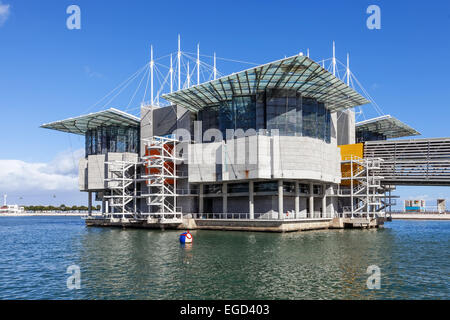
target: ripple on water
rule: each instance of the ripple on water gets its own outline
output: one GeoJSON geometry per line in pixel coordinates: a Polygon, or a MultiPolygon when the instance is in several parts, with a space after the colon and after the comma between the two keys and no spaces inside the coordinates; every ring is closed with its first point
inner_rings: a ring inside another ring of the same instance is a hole
{"type": "Polygon", "coordinates": [[[393,221],[383,230],[336,230],[283,234],[209,231],[192,231],[195,239],[193,245],[181,247],[178,241],[178,232],[171,231],[131,230],[85,228],[82,220],[75,217],[35,217],[31,218],[0,218],[0,236],[2,240],[0,251],[0,299],[241,299],[450,299],[449,278],[449,237],[450,223],[431,221],[393,221]],[[74,263],[81,268],[81,290],[68,290],[66,268],[74,263]],[[375,264],[381,268],[381,290],[368,290],[366,268],[375,264]]]}

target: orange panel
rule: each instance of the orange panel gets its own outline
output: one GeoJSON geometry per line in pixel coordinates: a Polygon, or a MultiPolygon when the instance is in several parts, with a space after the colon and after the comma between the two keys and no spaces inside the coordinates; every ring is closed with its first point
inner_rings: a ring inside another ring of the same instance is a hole
{"type": "MultiPolygon", "coordinates": [[[[364,156],[364,143],[359,143],[357,144],[343,145],[339,146],[341,153],[341,160],[350,160],[352,156],[354,156],[362,159],[364,156]]],[[[349,162],[345,164],[341,164],[341,171],[342,177],[350,177],[352,170],[355,172],[359,169],[359,165],[355,163],[351,166],[349,162]]],[[[348,186],[351,184],[349,180],[344,180],[340,184],[348,186]]],[[[357,184],[357,181],[354,181],[354,184],[357,184]]]]}

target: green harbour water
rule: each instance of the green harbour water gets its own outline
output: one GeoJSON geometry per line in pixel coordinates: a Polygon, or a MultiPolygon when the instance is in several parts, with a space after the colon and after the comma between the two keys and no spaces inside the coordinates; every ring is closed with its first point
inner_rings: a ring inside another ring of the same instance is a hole
{"type": "Polygon", "coordinates": [[[210,231],[201,230],[193,231],[194,241],[193,245],[181,246],[178,240],[179,231],[168,231],[98,228],[87,228],[80,217],[0,217],[0,299],[450,299],[450,221],[393,221],[380,230],[326,230],[282,234],[266,233],[210,231]],[[366,268],[376,264],[381,270],[381,289],[368,290],[366,268]],[[81,273],[81,289],[69,290],[66,283],[68,277],[67,268],[72,265],[80,266],[81,273]]]}

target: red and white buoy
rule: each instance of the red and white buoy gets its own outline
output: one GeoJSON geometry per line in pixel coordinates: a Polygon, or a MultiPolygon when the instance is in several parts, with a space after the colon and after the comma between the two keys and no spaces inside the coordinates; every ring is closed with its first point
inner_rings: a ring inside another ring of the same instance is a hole
{"type": "Polygon", "coordinates": [[[188,230],[187,232],[180,234],[180,243],[184,244],[188,243],[192,243],[193,242],[193,238],[191,233],[188,230]]]}

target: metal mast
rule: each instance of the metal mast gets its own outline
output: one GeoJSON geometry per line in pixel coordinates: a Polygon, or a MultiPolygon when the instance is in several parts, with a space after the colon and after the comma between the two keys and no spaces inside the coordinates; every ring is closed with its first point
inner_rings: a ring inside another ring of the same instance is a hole
{"type": "Polygon", "coordinates": [[[170,74],[170,91],[172,94],[173,90],[173,66],[172,53],[170,56],[170,70],[169,68],[170,74]]]}
{"type": "Polygon", "coordinates": [[[336,64],[335,49],[335,43],[333,40],[333,51],[332,64],[332,68],[333,74],[335,77],[336,73],[336,64]]]}
{"type": "Polygon", "coordinates": [[[350,74],[349,59],[349,55],[347,52],[347,86],[350,86],[350,74]]]}
{"type": "Polygon", "coordinates": [[[181,88],[181,48],[180,35],[178,35],[178,49],[177,56],[178,62],[177,60],[178,66],[178,90],[182,89],[181,88]]]}
{"type": "Polygon", "coordinates": [[[190,75],[189,64],[189,60],[187,63],[187,88],[191,87],[190,86],[190,75]]]}
{"type": "Polygon", "coordinates": [[[150,63],[151,81],[151,104],[153,107],[154,99],[154,73],[153,75],[154,69],[153,51],[153,46],[151,46],[151,59],[150,63]]]}
{"type": "Polygon", "coordinates": [[[214,51],[214,65],[213,70],[214,80],[216,80],[217,76],[216,61],[216,54],[214,51]]]}
{"type": "Polygon", "coordinates": [[[197,46],[197,63],[196,61],[197,65],[197,85],[201,84],[200,83],[200,54],[199,43],[197,46]]]}

